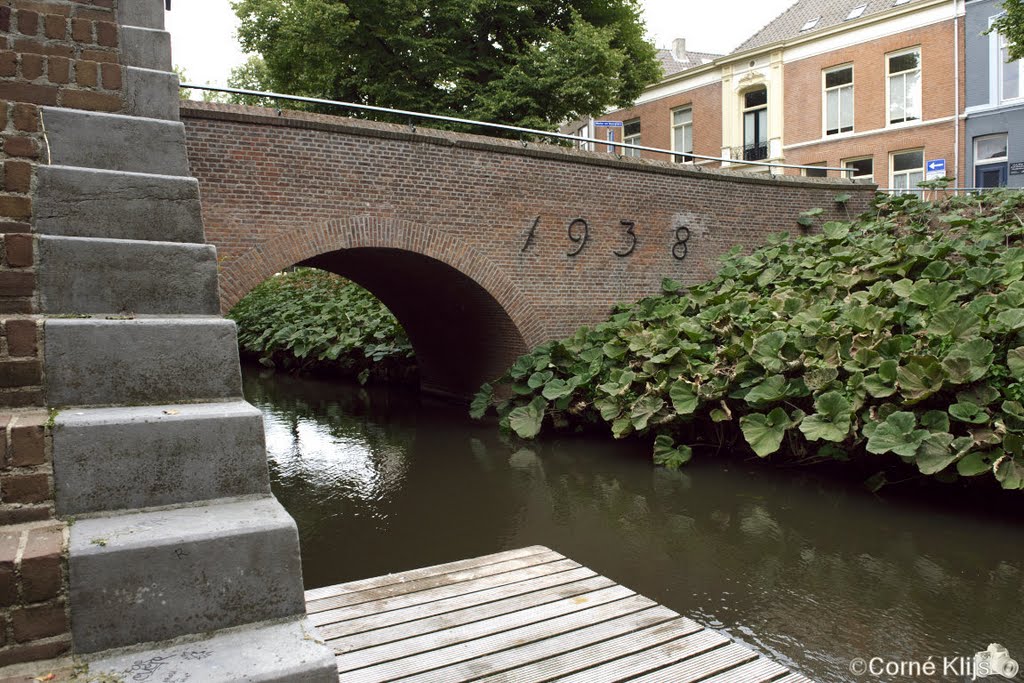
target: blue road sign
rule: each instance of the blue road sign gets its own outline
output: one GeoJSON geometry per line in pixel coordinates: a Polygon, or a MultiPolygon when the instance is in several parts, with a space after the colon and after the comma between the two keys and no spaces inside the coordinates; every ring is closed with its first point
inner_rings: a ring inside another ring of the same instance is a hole
{"type": "Polygon", "coordinates": [[[932,180],[945,177],[946,171],[946,163],[945,159],[927,160],[926,167],[926,180],[932,180]]]}
{"type": "Polygon", "coordinates": [[[594,124],[595,127],[618,128],[623,127],[623,122],[619,121],[595,121],[594,124]]]}

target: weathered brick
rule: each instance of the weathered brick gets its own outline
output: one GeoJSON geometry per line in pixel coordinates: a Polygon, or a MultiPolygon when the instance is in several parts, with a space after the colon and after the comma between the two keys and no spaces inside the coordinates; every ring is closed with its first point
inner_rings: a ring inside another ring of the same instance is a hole
{"type": "Polygon", "coordinates": [[[5,607],[14,604],[18,598],[17,581],[15,569],[15,562],[21,539],[21,532],[8,532],[0,534],[0,605],[5,607]]]}
{"type": "Polygon", "coordinates": [[[37,343],[38,329],[35,319],[8,319],[5,324],[5,329],[9,355],[13,357],[22,357],[35,356],[37,352],[37,343]]]}
{"type": "Polygon", "coordinates": [[[72,37],[75,42],[85,42],[89,43],[93,42],[93,23],[86,19],[76,18],[71,20],[72,37]]]}
{"type": "Polygon", "coordinates": [[[122,70],[120,64],[108,63],[101,64],[102,80],[102,84],[105,89],[112,90],[120,90],[122,86],[122,70]]]}
{"type": "Polygon", "coordinates": [[[31,235],[19,234],[6,235],[4,239],[7,265],[14,268],[32,267],[33,263],[33,243],[31,235]]]}
{"type": "Polygon", "coordinates": [[[8,102],[0,102],[0,130],[6,129],[8,121],[8,102]]]}
{"type": "Polygon", "coordinates": [[[107,47],[118,47],[118,27],[116,23],[100,21],[95,22],[96,34],[96,42],[100,45],[107,47]]]}
{"type": "MultiPolygon", "coordinates": [[[[31,182],[33,174],[33,165],[25,161],[9,160],[4,163],[4,187],[7,192],[20,193],[28,193],[31,188],[31,182]]],[[[5,226],[0,225],[0,232],[4,231],[5,226]]]]}
{"type": "Polygon", "coordinates": [[[39,144],[35,139],[30,137],[17,135],[7,135],[4,141],[4,152],[9,155],[19,157],[34,158],[38,157],[39,151],[39,144]]]}
{"type": "Polygon", "coordinates": [[[0,82],[0,98],[12,101],[28,102],[36,104],[52,106],[57,104],[58,89],[53,86],[15,82],[0,82]]]}
{"type": "Polygon", "coordinates": [[[7,443],[8,439],[8,434],[7,430],[9,425],[13,418],[12,415],[0,413],[0,468],[7,467],[8,454],[8,447],[7,443]]]}
{"type": "Polygon", "coordinates": [[[44,32],[47,37],[53,39],[65,39],[67,31],[67,17],[57,14],[47,14],[44,18],[44,32]]]}
{"type": "MultiPolygon", "coordinates": [[[[0,297],[28,297],[34,295],[35,281],[34,273],[23,271],[0,272],[0,297]]],[[[0,207],[2,207],[4,199],[0,197],[0,207]]],[[[1,387],[4,379],[0,376],[0,385],[1,387]]]]}
{"type": "Polygon", "coordinates": [[[10,454],[9,463],[14,467],[23,467],[44,464],[46,460],[45,449],[45,424],[48,416],[44,413],[31,415],[18,415],[10,429],[10,454]]]}
{"type": "Polygon", "coordinates": [[[47,78],[51,83],[60,84],[66,84],[70,82],[70,76],[71,60],[62,57],[52,56],[47,59],[47,78]]]}
{"type": "Polygon", "coordinates": [[[63,580],[63,534],[60,527],[31,529],[22,556],[21,572],[22,580],[22,599],[26,602],[39,602],[57,597],[61,591],[63,580]]]}
{"type": "Polygon", "coordinates": [[[17,16],[18,30],[23,34],[33,36],[38,33],[39,21],[39,13],[27,10],[19,10],[17,16]]]}
{"type": "Polygon", "coordinates": [[[10,51],[0,52],[0,76],[10,77],[16,75],[17,71],[17,53],[10,51]]]}
{"type": "Polygon", "coordinates": [[[21,524],[53,519],[54,515],[51,501],[47,501],[42,504],[28,505],[20,504],[4,505],[0,505],[0,526],[8,525],[21,524]]]}
{"type": "Polygon", "coordinates": [[[68,631],[68,622],[65,605],[59,603],[55,605],[48,605],[18,609],[13,611],[11,617],[14,639],[20,643],[37,640],[62,634],[68,631]]]}
{"type": "Polygon", "coordinates": [[[50,489],[48,477],[45,473],[8,473],[0,475],[0,495],[4,503],[38,503],[48,500],[50,496],[50,489]]]}
{"type": "Polygon", "coordinates": [[[67,90],[63,93],[62,104],[67,107],[97,111],[116,112],[122,108],[123,104],[120,96],[88,91],[67,90]]]}
{"type": "Polygon", "coordinates": [[[6,360],[0,362],[0,387],[14,387],[38,385],[41,379],[41,363],[37,360],[6,360]]]}
{"type": "Polygon", "coordinates": [[[118,63],[119,55],[116,50],[96,49],[83,49],[79,57],[83,60],[105,63],[118,63]]]}
{"type": "Polygon", "coordinates": [[[32,232],[30,223],[21,222],[13,222],[9,220],[5,220],[3,215],[0,213],[0,234],[8,233],[28,233],[32,232]]]}
{"type": "Polygon", "coordinates": [[[20,103],[15,103],[13,113],[13,118],[15,126],[18,130],[28,132],[35,132],[39,130],[39,120],[38,107],[30,104],[20,103]]]}
{"type": "Polygon", "coordinates": [[[66,44],[60,43],[44,42],[31,38],[21,38],[14,41],[13,48],[15,52],[60,56],[66,58],[71,58],[74,53],[74,49],[66,44]]]}
{"type": "Polygon", "coordinates": [[[0,667],[16,664],[54,658],[63,655],[71,649],[70,637],[49,640],[44,642],[37,642],[15,645],[0,651],[0,667]]]}
{"type": "Polygon", "coordinates": [[[11,8],[7,6],[0,7],[0,31],[9,32],[11,27],[11,8]]]}
{"type": "Polygon", "coordinates": [[[43,56],[36,54],[23,54],[21,58],[21,67],[22,77],[28,80],[35,80],[42,76],[43,72],[43,56]]]}
{"type": "Polygon", "coordinates": [[[77,84],[86,87],[94,87],[98,85],[98,63],[91,61],[79,61],[75,63],[75,79],[77,84]]]}

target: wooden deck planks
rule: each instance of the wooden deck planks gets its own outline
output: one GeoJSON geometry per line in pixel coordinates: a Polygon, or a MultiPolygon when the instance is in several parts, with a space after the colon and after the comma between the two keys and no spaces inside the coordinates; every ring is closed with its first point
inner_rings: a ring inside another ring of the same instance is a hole
{"type": "Polygon", "coordinates": [[[595,683],[630,680],[645,683],[811,683],[808,679],[648,599],[544,547],[533,547],[306,591],[309,617],[336,653],[340,680],[346,683],[487,681],[491,683],[542,683],[555,680],[570,683],[595,683]]]}

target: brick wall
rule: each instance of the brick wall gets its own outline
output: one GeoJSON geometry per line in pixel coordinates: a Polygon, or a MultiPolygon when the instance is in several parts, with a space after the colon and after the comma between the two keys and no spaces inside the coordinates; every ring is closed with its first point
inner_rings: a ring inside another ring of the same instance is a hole
{"type": "Polygon", "coordinates": [[[32,225],[32,202],[36,165],[48,162],[40,108],[46,105],[112,112],[123,110],[118,31],[115,0],[0,0],[0,277],[0,575],[0,666],[57,656],[70,648],[66,594],[65,526],[54,517],[52,472],[43,389],[42,326],[35,305],[35,270],[32,225]]]}
{"type": "MultiPolygon", "coordinates": [[[[823,162],[830,166],[839,166],[842,159],[873,156],[875,177],[880,186],[888,186],[890,152],[924,148],[926,159],[945,158],[949,175],[963,176],[953,167],[955,130],[954,63],[954,30],[952,20],[938,23],[786,64],[785,69],[786,104],[785,113],[785,154],[787,163],[808,164],[823,162]],[[887,128],[886,75],[886,54],[914,47],[921,49],[923,124],[887,128]],[[854,69],[854,133],[822,139],[823,70],[844,65],[852,65],[854,69]],[[940,123],[927,123],[936,119],[951,119],[940,123]],[[805,146],[801,143],[820,142],[805,146]]],[[[963,104],[964,63],[962,45],[959,50],[961,82],[961,108],[963,104]]],[[[960,30],[962,34],[964,21],[960,19],[960,30]]]]}
{"type": "MultiPolygon", "coordinates": [[[[258,283],[285,267],[313,259],[385,296],[413,339],[438,339],[439,331],[460,318],[475,321],[465,334],[449,335],[450,344],[433,344],[438,372],[421,364],[421,371],[443,385],[444,367],[455,368],[471,357],[480,361],[480,372],[507,365],[519,350],[605,319],[613,305],[659,292],[663,277],[695,284],[714,275],[718,257],[734,247],[754,248],[772,233],[797,230],[798,213],[818,206],[827,210],[825,219],[847,215],[833,200],[840,188],[851,189],[849,182],[801,180],[693,169],[674,163],[617,158],[613,155],[445,132],[267,109],[188,103],[182,109],[192,173],[199,179],[207,241],[218,246],[223,307],[228,308],[258,283]],[[578,255],[569,256],[580,244],[569,239],[568,226],[579,217],[589,222],[589,238],[578,255]],[[673,258],[677,227],[686,225],[691,233],[685,260],[673,258]],[[615,256],[630,245],[623,221],[635,221],[636,248],[628,257],[615,256]],[[361,254],[328,258],[323,255],[357,251],[361,254]],[[420,260],[392,257],[400,253],[417,255],[420,260]],[[427,259],[449,269],[428,267],[427,259]]],[[[873,193],[855,190],[851,211],[865,209],[873,193]]],[[[494,376],[460,375],[453,392],[494,376]]]]}

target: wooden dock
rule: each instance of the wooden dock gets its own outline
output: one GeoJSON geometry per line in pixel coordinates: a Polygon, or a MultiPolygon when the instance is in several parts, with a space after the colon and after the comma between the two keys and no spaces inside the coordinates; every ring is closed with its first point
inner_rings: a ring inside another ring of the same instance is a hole
{"type": "Polygon", "coordinates": [[[344,683],[365,683],[394,680],[443,682],[472,681],[540,682],[553,680],[584,683],[608,681],[739,683],[810,683],[808,679],[644,597],[544,547],[534,547],[307,591],[308,614],[323,638],[335,649],[340,680],[344,683]]]}

